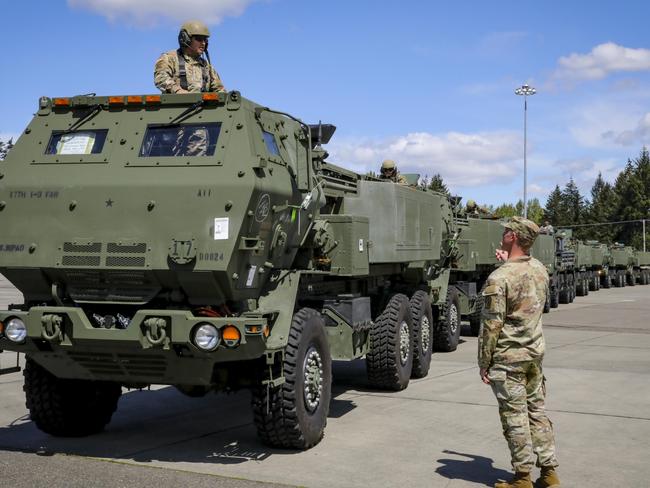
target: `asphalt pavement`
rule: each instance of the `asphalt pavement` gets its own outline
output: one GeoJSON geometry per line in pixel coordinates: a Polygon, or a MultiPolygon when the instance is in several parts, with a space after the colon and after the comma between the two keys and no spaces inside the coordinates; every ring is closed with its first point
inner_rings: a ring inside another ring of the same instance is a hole
{"type": "MultiPolygon", "coordinates": [[[[456,353],[435,353],[428,377],[412,381],[407,389],[396,394],[369,389],[363,361],[335,364],[332,407],[322,443],[305,452],[269,449],[257,440],[250,410],[250,395],[245,391],[234,394],[212,394],[200,399],[188,398],[170,387],[155,387],[148,391],[126,391],[106,432],[86,438],[54,438],[39,431],[30,421],[24,402],[21,373],[0,376],[0,487],[119,487],[134,486],[163,488],[168,486],[255,487],[295,486],[318,487],[487,487],[510,472],[509,456],[502,436],[495,400],[489,388],[480,382],[476,365],[476,338],[464,337],[456,353]]],[[[547,398],[548,412],[555,428],[562,487],[607,488],[614,486],[649,486],[650,468],[646,460],[650,445],[650,285],[593,292],[545,315],[547,398]]],[[[4,280],[0,281],[0,307],[20,300],[20,296],[4,280]]],[[[0,356],[3,367],[16,358],[6,352],[0,356]]]]}

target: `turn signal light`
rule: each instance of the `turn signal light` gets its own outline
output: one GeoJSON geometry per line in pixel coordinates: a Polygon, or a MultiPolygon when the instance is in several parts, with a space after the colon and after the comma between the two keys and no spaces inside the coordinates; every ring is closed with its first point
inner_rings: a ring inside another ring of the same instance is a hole
{"type": "Polygon", "coordinates": [[[240,344],[241,339],[241,335],[239,331],[236,327],[232,325],[228,325],[221,330],[221,336],[224,343],[227,347],[235,347],[240,344]]]}
{"type": "Polygon", "coordinates": [[[202,100],[206,102],[210,101],[211,102],[215,102],[219,100],[219,94],[217,93],[210,92],[208,93],[203,93],[202,96],[202,100]]]}
{"type": "Polygon", "coordinates": [[[4,326],[3,322],[0,322],[0,334],[1,336],[4,331],[4,326]]]}
{"type": "Polygon", "coordinates": [[[54,98],[53,101],[54,106],[59,107],[66,107],[70,106],[70,99],[68,98],[54,98]]]}

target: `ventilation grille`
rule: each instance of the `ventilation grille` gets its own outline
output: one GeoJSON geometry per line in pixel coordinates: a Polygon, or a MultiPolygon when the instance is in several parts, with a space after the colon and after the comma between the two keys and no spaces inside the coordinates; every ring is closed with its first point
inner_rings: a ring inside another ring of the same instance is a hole
{"type": "Polygon", "coordinates": [[[77,302],[93,302],[108,301],[138,303],[144,303],[149,301],[160,291],[160,286],[151,273],[135,270],[130,271],[104,270],[66,270],[65,274],[69,295],[77,302]]]}
{"type": "Polygon", "coordinates": [[[99,242],[83,243],[71,242],[64,242],[62,247],[63,253],[60,259],[61,265],[67,267],[98,267],[103,265],[107,267],[142,268],[147,266],[146,254],[149,246],[145,243],[130,243],[110,242],[105,244],[105,252],[102,252],[104,248],[104,244],[99,242]]]}
{"type": "Polygon", "coordinates": [[[115,254],[124,254],[137,253],[141,254],[146,252],[146,243],[141,243],[130,245],[124,245],[116,243],[107,243],[107,252],[115,254]]]}
{"type": "Polygon", "coordinates": [[[145,267],[145,257],[129,256],[108,256],[106,259],[106,266],[115,267],[145,267]]]}
{"type": "Polygon", "coordinates": [[[65,242],[63,246],[63,252],[80,253],[101,253],[101,243],[78,244],[71,242],[65,242]]]}
{"type": "Polygon", "coordinates": [[[166,374],[167,366],[164,356],[158,355],[113,354],[109,353],[92,353],[70,352],[69,357],[92,374],[98,377],[110,377],[110,379],[121,378],[135,380],[142,378],[149,380],[159,379],[162,380],[166,374]]]}
{"type": "Polygon", "coordinates": [[[85,256],[71,255],[67,255],[62,257],[62,264],[65,266],[74,266],[95,267],[100,265],[100,256],[95,256],[89,255],[85,256]]]}

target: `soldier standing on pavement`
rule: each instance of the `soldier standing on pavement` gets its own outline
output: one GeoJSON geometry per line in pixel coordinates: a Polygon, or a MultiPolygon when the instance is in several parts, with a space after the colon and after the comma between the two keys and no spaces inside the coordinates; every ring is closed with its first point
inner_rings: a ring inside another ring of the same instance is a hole
{"type": "Polygon", "coordinates": [[[383,180],[388,180],[398,184],[407,185],[408,183],[405,177],[399,174],[395,161],[387,159],[382,162],[379,178],[383,180]]]}
{"type": "Polygon", "coordinates": [[[208,39],[210,35],[208,27],[202,21],[195,20],[186,22],[181,26],[178,36],[179,48],[162,54],[156,62],[154,73],[154,84],[164,93],[185,93],[194,92],[225,91],[224,87],[219,76],[211,65],[208,52],[208,39]]]}
{"type": "Polygon", "coordinates": [[[539,488],[555,488],[561,486],[555,469],[558,465],[555,454],[555,445],[552,425],[545,412],[545,380],[542,370],[542,361],[545,350],[545,344],[542,329],[542,315],[549,284],[548,274],[543,264],[527,254],[539,232],[538,226],[529,220],[514,216],[504,227],[501,248],[497,253],[498,258],[507,259],[503,265],[490,274],[482,292],[484,303],[478,345],[478,363],[482,381],[491,386],[498,402],[503,433],[507,441],[515,474],[512,481],[495,483],[495,488],[532,488],[531,472],[535,464],[541,468],[541,474],[535,486],[539,488]]]}

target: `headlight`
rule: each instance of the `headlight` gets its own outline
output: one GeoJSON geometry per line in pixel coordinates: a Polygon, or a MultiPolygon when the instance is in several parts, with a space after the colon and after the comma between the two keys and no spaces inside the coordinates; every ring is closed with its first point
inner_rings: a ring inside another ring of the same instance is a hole
{"type": "Polygon", "coordinates": [[[220,340],[219,330],[214,326],[210,324],[202,324],[195,329],[193,341],[198,348],[207,351],[211,351],[218,347],[220,340]]]}
{"type": "Polygon", "coordinates": [[[27,334],[25,323],[21,319],[17,318],[11,318],[5,325],[5,336],[13,342],[17,343],[21,343],[25,341],[27,334]]]}

